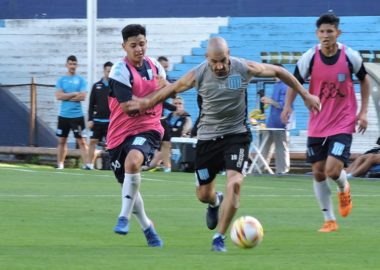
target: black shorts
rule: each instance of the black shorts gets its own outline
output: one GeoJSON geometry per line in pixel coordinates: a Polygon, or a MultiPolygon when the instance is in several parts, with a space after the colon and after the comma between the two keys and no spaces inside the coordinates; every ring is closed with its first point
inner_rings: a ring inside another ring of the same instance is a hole
{"type": "Polygon", "coordinates": [[[100,141],[107,136],[107,132],[109,124],[109,122],[102,122],[94,121],[94,124],[90,131],[90,139],[96,139],[100,141]]]}
{"type": "Polygon", "coordinates": [[[155,131],[149,131],[134,135],[126,138],[123,143],[116,147],[108,150],[110,158],[111,169],[112,169],[119,183],[123,183],[125,171],[124,166],[125,160],[128,154],[132,149],[136,149],[140,151],[144,156],[144,160],[143,164],[148,165],[152,158],[156,149],[158,149],[160,143],[161,137],[159,133],[155,131]]]}
{"type": "Polygon", "coordinates": [[[245,174],[248,168],[248,161],[249,159],[248,154],[251,141],[251,133],[242,133],[240,134],[233,134],[206,141],[198,140],[196,148],[195,169],[197,179],[199,185],[204,185],[213,181],[217,173],[224,169],[237,171],[241,173],[245,174]]]}
{"type": "Polygon", "coordinates": [[[75,138],[79,138],[86,137],[84,133],[82,132],[85,130],[85,126],[84,117],[72,118],[68,118],[59,116],[58,119],[58,126],[56,132],[56,136],[60,137],[64,137],[67,138],[70,131],[71,130],[73,130],[74,136],[75,138]]]}
{"type": "Polygon", "coordinates": [[[319,161],[326,160],[328,156],[332,156],[340,160],[347,166],[348,161],[350,156],[350,150],[352,142],[352,134],[338,134],[333,136],[325,137],[308,137],[307,142],[307,162],[314,163],[319,161]]]}

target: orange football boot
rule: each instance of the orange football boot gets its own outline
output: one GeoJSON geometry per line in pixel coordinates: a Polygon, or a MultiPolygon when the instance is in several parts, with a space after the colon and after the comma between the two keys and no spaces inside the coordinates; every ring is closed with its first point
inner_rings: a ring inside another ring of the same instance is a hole
{"type": "Polygon", "coordinates": [[[346,217],[351,213],[352,207],[352,202],[351,197],[350,186],[348,182],[344,192],[338,192],[339,206],[339,210],[340,214],[342,217],[346,217]]]}
{"type": "Polygon", "coordinates": [[[325,221],[325,222],[322,226],[318,231],[318,232],[322,232],[327,233],[337,231],[339,227],[336,221],[334,220],[328,220],[330,221],[325,221]]]}

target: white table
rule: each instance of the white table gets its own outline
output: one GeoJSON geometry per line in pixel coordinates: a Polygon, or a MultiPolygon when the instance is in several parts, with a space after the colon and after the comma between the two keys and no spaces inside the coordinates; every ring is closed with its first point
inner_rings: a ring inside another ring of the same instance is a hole
{"type": "Polygon", "coordinates": [[[273,170],[270,167],[268,163],[262,154],[263,148],[265,144],[267,141],[268,137],[266,135],[260,142],[260,136],[259,136],[261,132],[270,131],[283,131],[286,129],[282,128],[267,128],[251,127],[252,135],[252,141],[251,146],[254,150],[255,154],[256,154],[254,158],[251,158],[251,154],[250,157],[252,161],[252,162],[248,170],[248,174],[252,173],[255,168],[256,168],[257,172],[261,174],[262,172],[258,163],[259,159],[270,174],[274,174],[273,170]]]}

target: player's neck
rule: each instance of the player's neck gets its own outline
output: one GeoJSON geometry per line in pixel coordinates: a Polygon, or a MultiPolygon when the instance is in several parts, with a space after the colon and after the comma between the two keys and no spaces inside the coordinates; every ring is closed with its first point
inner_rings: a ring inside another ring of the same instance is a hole
{"type": "Polygon", "coordinates": [[[127,58],[129,63],[135,67],[137,68],[141,68],[142,67],[144,63],[144,59],[138,60],[138,61],[127,58]]]}
{"type": "Polygon", "coordinates": [[[321,47],[321,50],[322,54],[328,57],[334,56],[337,53],[338,49],[338,44],[334,43],[336,44],[331,45],[333,46],[327,47],[321,47]]]}

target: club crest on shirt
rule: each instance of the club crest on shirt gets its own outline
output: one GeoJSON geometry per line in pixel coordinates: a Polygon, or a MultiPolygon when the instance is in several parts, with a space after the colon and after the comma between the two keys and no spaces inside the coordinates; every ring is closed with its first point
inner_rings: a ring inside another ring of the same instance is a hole
{"type": "Polygon", "coordinates": [[[344,82],[346,78],[346,75],[342,73],[338,73],[338,81],[340,82],[344,82]]]}
{"type": "Polygon", "coordinates": [[[241,88],[242,82],[241,76],[239,75],[230,75],[232,76],[228,76],[228,88],[231,89],[236,90],[240,88],[241,88]]]}

